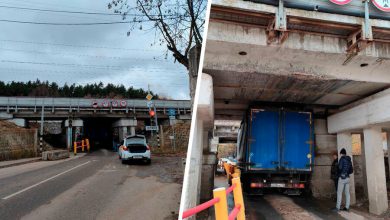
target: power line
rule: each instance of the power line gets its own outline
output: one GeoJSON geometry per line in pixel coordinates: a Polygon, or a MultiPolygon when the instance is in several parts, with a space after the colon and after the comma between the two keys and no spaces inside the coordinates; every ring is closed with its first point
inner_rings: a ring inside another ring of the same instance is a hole
{"type": "MultiPolygon", "coordinates": [[[[148,17],[144,14],[132,14],[124,13],[126,14],[116,13],[112,14],[112,13],[90,12],[80,11],[57,10],[47,9],[34,8],[22,7],[10,6],[0,5],[0,8],[13,9],[25,10],[36,11],[44,12],[63,13],[77,14],[92,15],[96,15],[115,16],[127,16],[144,17],[148,17]]],[[[163,15],[157,14],[149,14],[149,16],[153,17],[157,17],[162,16],[164,19],[172,17],[176,18],[178,16],[172,15],[167,15],[161,14],[163,15]]],[[[134,7],[132,8],[128,8],[131,9],[135,9],[138,7],[134,7]]]]}
{"type": "MultiPolygon", "coordinates": [[[[106,56],[97,55],[81,54],[68,53],[56,52],[50,52],[33,50],[15,49],[5,48],[1,48],[0,46],[0,51],[2,50],[15,52],[24,53],[43,54],[48,54],[46,55],[53,54],[51,55],[71,56],[79,57],[94,58],[104,59],[123,60],[151,60],[152,58],[141,58],[137,57],[137,58],[130,57],[126,57],[106,56]]],[[[145,51],[142,49],[130,49],[132,50],[146,52],[151,52],[149,51],[145,51]]],[[[164,60],[153,58],[153,60],[156,61],[164,61],[165,63],[165,60],[164,60]]]]}
{"type": "MultiPolygon", "coordinates": [[[[23,24],[28,24],[43,25],[68,26],[82,26],[97,25],[101,25],[120,24],[129,24],[132,22],[128,21],[124,21],[110,22],[105,22],[87,23],[61,23],[43,22],[38,22],[26,21],[10,20],[4,19],[0,19],[0,22],[18,23],[23,24]]],[[[141,20],[143,21],[138,21],[141,22],[150,22],[150,20],[141,20]]]]}
{"type": "MultiPolygon", "coordinates": [[[[52,63],[42,62],[27,61],[9,60],[0,60],[0,62],[5,63],[9,63],[26,64],[39,65],[58,66],[63,66],[72,67],[77,68],[75,67],[86,68],[102,69],[117,70],[127,70],[141,68],[139,67],[126,67],[120,66],[100,65],[87,65],[83,64],[67,63],[58,63],[50,62],[52,63]]],[[[147,68],[145,69],[156,70],[164,70],[161,68],[147,68]]]]}
{"type": "Polygon", "coordinates": [[[25,10],[36,11],[47,12],[64,13],[79,14],[96,15],[116,16],[120,15],[121,14],[104,13],[98,12],[94,12],[76,11],[58,10],[46,9],[34,8],[22,7],[10,6],[0,5],[0,8],[15,9],[25,10]]]}
{"type": "MultiPolygon", "coordinates": [[[[64,8],[70,8],[80,10],[90,10],[90,8],[81,7],[69,6],[71,5],[57,4],[60,2],[55,3],[53,2],[43,1],[45,2],[40,1],[26,0],[28,1],[18,0],[0,0],[0,2],[7,4],[16,4],[21,5],[24,7],[34,7],[38,5],[41,5],[45,7],[55,7],[63,9],[64,8]]],[[[104,13],[105,11],[95,9],[94,11],[96,11],[104,13]]],[[[62,1],[61,3],[63,3],[62,1]]]]}
{"type": "MultiPolygon", "coordinates": [[[[43,45],[62,46],[66,47],[85,48],[104,49],[117,50],[132,51],[137,50],[139,49],[123,48],[119,48],[103,46],[87,45],[76,45],[60,43],[54,43],[40,42],[26,41],[16,40],[4,39],[0,39],[1,42],[6,42],[19,43],[30,44],[43,45]]],[[[159,50],[153,50],[147,49],[149,50],[144,49],[143,51],[149,51],[162,52],[159,50]]]]}

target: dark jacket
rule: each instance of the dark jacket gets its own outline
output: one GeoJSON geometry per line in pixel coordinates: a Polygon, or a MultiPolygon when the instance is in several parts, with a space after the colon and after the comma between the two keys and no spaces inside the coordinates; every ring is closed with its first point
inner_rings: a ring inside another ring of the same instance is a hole
{"type": "Polygon", "coordinates": [[[338,175],[339,177],[344,178],[349,177],[349,175],[353,173],[353,169],[352,164],[351,157],[347,156],[342,156],[339,161],[338,168],[338,175]]]}
{"type": "Polygon", "coordinates": [[[331,170],[331,179],[338,179],[339,175],[338,177],[338,159],[334,159],[333,163],[332,161],[331,170]]]}

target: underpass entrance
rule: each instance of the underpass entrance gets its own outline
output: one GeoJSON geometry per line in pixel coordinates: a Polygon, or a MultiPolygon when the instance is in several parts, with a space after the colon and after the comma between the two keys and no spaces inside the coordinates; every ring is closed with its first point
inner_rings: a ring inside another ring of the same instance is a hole
{"type": "MultiPolygon", "coordinates": [[[[84,138],[88,138],[90,140],[91,150],[102,149],[102,148],[111,150],[113,147],[113,141],[119,142],[118,141],[118,136],[117,132],[115,133],[113,127],[112,129],[112,125],[115,121],[115,119],[107,118],[85,118],[83,119],[84,123],[83,132],[80,137],[84,138]]],[[[77,134],[76,137],[77,139],[77,134]]]]}

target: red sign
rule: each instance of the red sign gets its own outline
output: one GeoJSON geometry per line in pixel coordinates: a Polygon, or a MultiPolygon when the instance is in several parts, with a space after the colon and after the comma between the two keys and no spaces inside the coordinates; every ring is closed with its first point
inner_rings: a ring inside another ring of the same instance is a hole
{"type": "Polygon", "coordinates": [[[332,2],[339,5],[344,5],[349,3],[353,0],[329,0],[332,2]]]}
{"type": "Polygon", "coordinates": [[[100,101],[94,100],[92,102],[92,107],[95,108],[101,107],[105,108],[110,107],[125,107],[127,106],[127,102],[124,100],[104,100],[100,101]]]}
{"type": "Polygon", "coordinates": [[[390,0],[372,0],[373,4],[379,9],[386,12],[390,12],[390,0]]]}

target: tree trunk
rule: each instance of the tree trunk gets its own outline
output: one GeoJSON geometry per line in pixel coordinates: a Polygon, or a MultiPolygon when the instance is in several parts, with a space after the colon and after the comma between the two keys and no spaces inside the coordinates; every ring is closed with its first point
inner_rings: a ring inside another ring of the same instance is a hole
{"type": "Polygon", "coordinates": [[[190,94],[191,102],[193,105],[195,93],[196,89],[198,73],[199,65],[201,50],[201,45],[198,45],[191,48],[189,54],[189,78],[190,94]]]}

